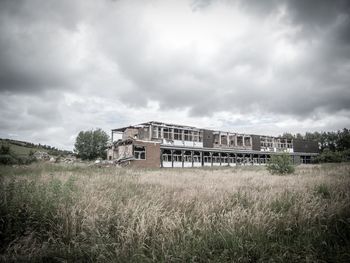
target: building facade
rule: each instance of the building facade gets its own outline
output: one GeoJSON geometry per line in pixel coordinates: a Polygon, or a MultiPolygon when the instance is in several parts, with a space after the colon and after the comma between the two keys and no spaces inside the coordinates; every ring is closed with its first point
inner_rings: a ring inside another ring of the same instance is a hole
{"type": "Polygon", "coordinates": [[[112,130],[112,143],[107,152],[107,158],[116,162],[122,165],[127,165],[133,167],[147,168],[168,167],[191,167],[214,166],[257,165],[266,164],[273,154],[278,154],[286,151],[292,158],[294,164],[306,163],[312,163],[314,157],[318,155],[319,151],[317,142],[297,139],[290,139],[277,137],[245,134],[223,131],[218,131],[198,128],[194,127],[156,122],[153,121],[136,125],[115,129],[112,130]]]}

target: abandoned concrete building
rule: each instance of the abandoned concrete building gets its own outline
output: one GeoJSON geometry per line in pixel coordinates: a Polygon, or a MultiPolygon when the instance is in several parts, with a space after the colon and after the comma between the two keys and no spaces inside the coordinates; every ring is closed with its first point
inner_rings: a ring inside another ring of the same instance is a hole
{"type": "Polygon", "coordinates": [[[256,165],[266,164],[273,154],[277,154],[283,152],[287,152],[292,158],[294,164],[311,163],[319,151],[317,142],[297,139],[290,139],[277,137],[235,133],[235,132],[220,131],[204,129],[189,126],[177,125],[151,121],[146,123],[115,129],[112,130],[112,143],[107,152],[107,158],[121,164],[128,165],[132,167],[152,168],[161,167],[190,167],[213,166],[256,165]]]}

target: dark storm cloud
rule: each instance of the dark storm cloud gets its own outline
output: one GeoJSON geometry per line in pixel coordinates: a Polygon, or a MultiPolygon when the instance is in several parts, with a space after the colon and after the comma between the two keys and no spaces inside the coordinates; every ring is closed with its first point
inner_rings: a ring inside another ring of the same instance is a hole
{"type": "MultiPolygon", "coordinates": [[[[20,130],[26,131],[36,137],[54,141],[51,135],[63,140],[81,129],[111,124],[111,119],[126,122],[134,117],[115,116],[114,109],[123,109],[125,116],[133,116],[141,109],[147,109],[154,105],[157,114],[167,111],[184,112],[196,118],[213,116],[219,113],[240,114],[242,121],[247,116],[270,115],[274,121],[281,114],[299,120],[310,118],[322,119],[343,114],[345,121],[349,123],[350,101],[350,33],[350,2],[346,0],[327,1],[257,0],[218,1],[214,0],[144,1],[139,0],[101,1],[84,0],[86,1],[2,0],[0,4],[0,88],[1,110],[0,124],[3,131],[20,130]],[[48,131],[41,134],[35,131],[37,126],[48,131]]],[[[253,116],[249,121],[251,126],[255,121],[253,116]]],[[[232,121],[237,125],[242,122],[232,121]]]]}
{"type": "MultiPolygon", "coordinates": [[[[99,52],[116,64],[120,73],[132,84],[126,89],[120,88],[117,96],[124,102],[134,106],[145,106],[149,100],[156,100],[164,109],[189,107],[194,115],[206,115],[210,112],[234,108],[244,111],[256,106],[262,110],[277,111],[299,115],[311,112],[322,104],[331,109],[339,109],[329,103],[336,103],[347,108],[344,103],[337,103],[336,99],[327,101],[320,96],[306,107],[297,107],[290,105],[290,101],[303,99],[298,93],[309,96],[326,94],[322,89],[344,89],[348,81],[347,76],[342,76],[329,68],[334,66],[342,68],[345,57],[349,56],[348,34],[349,22],[349,1],[264,1],[250,0],[236,2],[243,13],[259,15],[261,20],[277,12],[284,5],[286,14],[281,21],[290,21],[296,26],[301,26],[303,30],[294,37],[293,41],[316,40],[317,46],[309,45],[310,50],[303,62],[290,69],[280,64],[273,79],[267,86],[259,86],[253,79],[264,73],[261,68],[271,67],[268,55],[270,43],[258,43],[259,37],[254,36],[258,30],[248,33],[240,43],[229,41],[221,44],[214,66],[200,62],[200,54],[196,55],[196,49],[190,47],[160,55],[151,47],[154,43],[154,35],[150,35],[148,30],[144,28],[142,18],[144,5],[137,1],[132,1],[131,8],[125,8],[126,2],[106,2],[96,7],[96,13],[91,13],[91,1],[86,6],[80,2],[35,1],[30,4],[26,1],[1,1],[1,6],[0,67],[0,90],[14,92],[38,92],[49,89],[79,88],[79,78],[85,78],[86,69],[70,68],[69,63],[72,54],[60,46],[65,42],[60,35],[77,33],[79,22],[93,25],[90,29],[96,34],[99,52]],[[249,75],[239,77],[231,72],[244,67],[250,67],[251,79],[246,79],[249,75]],[[266,96],[266,89],[276,92],[285,92],[291,99],[266,96]],[[293,79],[304,79],[305,83],[290,81],[293,79]],[[295,94],[288,89],[294,90],[295,94]]],[[[197,1],[188,2],[197,12],[213,7],[218,1],[197,1]]],[[[233,1],[220,1],[230,8],[233,1]]]]}
{"type": "MultiPolygon", "coordinates": [[[[207,115],[216,111],[235,110],[242,112],[255,108],[264,111],[305,116],[312,114],[322,109],[330,113],[350,109],[349,82],[349,76],[340,72],[347,67],[350,53],[348,40],[349,24],[349,1],[270,1],[241,1],[240,5],[243,11],[257,13],[262,16],[271,16],[281,8],[285,7],[285,14],[280,22],[289,22],[294,27],[301,27],[300,31],[290,38],[292,43],[307,43],[302,47],[303,55],[295,65],[291,66],[287,64],[271,65],[264,52],[274,52],[273,47],[260,47],[265,44],[254,38],[255,31],[248,35],[251,39],[243,39],[244,46],[240,49],[240,53],[231,53],[229,46],[234,47],[238,44],[234,42],[228,42],[217,57],[219,68],[224,60],[227,68],[219,72],[207,65],[199,65],[196,61],[195,51],[186,51],[178,56],[168,56],[158,65],[157,54],[148,53],[145,47],[149,43],[146,38],[141,47],[137,45],[138,40],[132,42],[131,46],[138,46],[132,56],[127,56],[128,52],[123,52],[121,56],[115,58],[125,75],[133,81],[138,94],[143,94],[136,99],[127,95],[123,97],[125,102],[145,104],[148,99],[158,100],[163,108],[189,107],[193,115],[207,115]],[[258,78],[260,74],[265,74],[260,68],[273,67],[274,79],[264,86],[254,82],[254,78],[258,78]],[[242,78],[229,74],[232,69],[246,66],[252,69],[251,76],[247,75],[242,78]],[[191,63],[188,64],[186,53],[191,53],[191,63]],[[204,67],[202,78],[197,75],[204,67]],[[185,78],[192,81],[181,82],[185,78]],[[145,61],[145,57],[151,58],[145,61]]],[[[195,1],[191,3],[200,8],[210,8],[216,1],[195,1]]]]}
{"type": "Polygon", "coordinates": [[[332,0],[334,1],[324,0],[304,1],[300,0],[296,1],[291,0],[287,1],[287,5],[288,11],[294,23],[302,25],[304,27],[310,27],[316,30],[322,30],[322,27],[326,27],[333,24],[338,17],[343,15],[348,17],[350,12],[350,2],[347,0],[332,0]]]}
{"type": "Polygon", "coordinates": [[[37,92],[41,90],[67,88],[72,80],[78,74],[66,66],[68,52],[63,49],[62,37],[66,31],[75,31],[78,20],[78,10],[76,6],[70,2],[64,1],[6,1],[0,1],[0,91],[21,92],[37,92]]]}

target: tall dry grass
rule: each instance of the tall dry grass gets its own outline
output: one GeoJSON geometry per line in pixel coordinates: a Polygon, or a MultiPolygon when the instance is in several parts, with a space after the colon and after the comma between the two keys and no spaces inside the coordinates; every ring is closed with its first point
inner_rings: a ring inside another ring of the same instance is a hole
{"type": "Polygon", "coordinates": [[[350,164],[335,165],[299,166],[294,175],[282,176],[271,175],[262,167],[199,169],[170,169],[140,170],[36,164],[28,167],[1,167],[0,216],[0,260],[5,261],[36,261],[147,262],[323,262],[349,262],[350,255],[350,164]]]}

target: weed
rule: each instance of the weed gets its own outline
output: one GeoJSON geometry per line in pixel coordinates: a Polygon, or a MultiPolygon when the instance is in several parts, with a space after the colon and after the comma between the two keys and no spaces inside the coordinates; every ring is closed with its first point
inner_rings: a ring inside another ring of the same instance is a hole
{"type": "Polygon", "coordinates": [[[316,194],[320,195],[322,198],[326,198],[326,199],[330,198],[331,195],[330,192],[328,185],[327,185],[323,183],[318,185],[315,188],[315,190],[316,194]]]}
{"type": "Polygon", "coordinates": [[[127,262],[322,262],[349,262],[350,236],[350,224],[349,165],[333,166],[298,167],[293,177],[278,177],[269,175],[265,170],[240,167],[233,172],[230,168],[210,170],[206,169],[184,169],[142,170],[84,167],[37,163],[26,167],[0,166],[0,261],[12,261],[127,262]],[[333,197],[332,202],[326,199],[333,197]]]}

